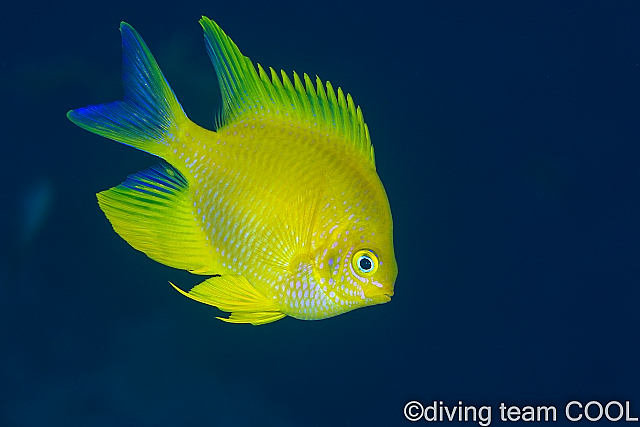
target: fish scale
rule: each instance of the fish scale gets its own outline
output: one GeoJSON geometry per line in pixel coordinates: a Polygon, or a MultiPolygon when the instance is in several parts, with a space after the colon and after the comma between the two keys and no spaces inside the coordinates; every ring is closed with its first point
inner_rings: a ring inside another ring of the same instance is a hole
{"type": "MultiPolygon", "coordinates": [[[[213,182],[212,189],[219,197],[205,200],[212,205],[207,206],[194,195],[194,215],[202,231],[208,238],[208,244],[222,260],[222,266],[232,273],[243,274],[259,290],[269,297],[275,298],[293,314],[300,318],[311,317],[312,313],[303,312],[326,306],[326,299],[313,272],[313,266],[306,264],[300,267],[301,271],[276,268],[268,264],[256,265],[241,265],[236,261],[245,257],[247,247],[253,247],[257,233],[242,233],[246,229],[261,230],[251,223],[252,219],[265,217],[257,214],[263,207],[254,196],[249,200],[242,200],[242,194],[255,194],[254,188],[264,186],[270,188],[269,184],[279,181],[275,177],[285,173],[284,183],[288,178],[297,182],[296,192],[306,188],[319,188],[324,185],[322,180],[312,178],[309,162],[299,155],[300,147],[293,144],[283,143],[282,139],[268,138],[262,135],[257,144],[251,139],[247,141],[230,131],[220,131],[224,138],[212,141],[206,131],[196,138],[187,133],[182,140],[187,141],[191,140],[192,144],[185,143],[185,149],[178,157],[184,158],[185,175],[207,183],[213,182]],[[227,187],[225,181],[216,180],[215,154],[224,157],[227,170],[226,176],[233,177],[239,166],[235,162],[244,162],[242,170],[254,171],[254,173],[244,172],[242,181],[237,186],[227,187]],[[240,232],[223,228],[213,232],[207,228],[207,224],[225,223],[218,216],[228,219],[240,232]],[[188,166],[191,159],[206,145],[210,154],[195,166],[188,166]],[[245,208],[245,215],[238,213],[238,206],[218,203],[222,200],[232,199],[245,208]],[[264,277],[283,277],[276,282],[276,286],[259,278],[264,277]],[[257,174],[258,166],[274,165],[264,174],[257,174]],[[213,171],[208,175],[197,177],[201,170],[213,171]],[[223,238],[229,235],[239,236],[232,242],[223,238]],[[260,183],[260,177],[266,175],[272,178],[260,183]],[[276,142],[272,147],[264,142],[270,140],[276,142]],[[265,165],[255,165],[256,161],[265,165]],[[200,211],[204,216],[200,220],[200,211]],[[278,157],[276,161],[271,156],[278,157]]],[[[271,199],[286,200],[291,187],[282,186],[269,190],[271,199]]],[[[267,237],[262,235],[258,238],[264,242],[264,249],[277,245],[274,235],[267,237]]],[[[338,221],[338,213],[329,203],[326,216],[334,217],[333,223],[338,221]]],[[[298,129],[298,138],[310,138],[314,136],[308,130],[298,129]]],[[[272,208],[268,215],[273,215],[280,205],[271,203],[265,206],[272,208]]],[[[322,257],[314,262],[324,262],[322,257]]],[[[320,155],[319,158],[332,159],[320,155]]],[[[314,232],[323,232],[320,228],[314,232]]],[[[326,165],[331,168],[337,165],[326,165]]]]}
{"type": "Polygon", "coordinates": [[[272,68],[269,75],[259,64],[256,68],[214,22],[203,16],[206,45],[218,76],[224,103],[216,131],[206,130],[188,119],[146,45],[132,27],[122,22],[124,100],[69,111],[68,117],[82,128],[161,157],[165,162],[129,177],[123,184],[98,194],[98,201],[115,231],[134,247],[159,262],[197,274],[214,275],[187,292],[172,284],[182,295],[231,313],[226,322],[264,324],[289,316],[306,320],[325,319],[357,308],[387,302],[393,294],[397,270],[393,249],[391,212],[384,188],[375,170],[373,149],[360,107],[356,107],[351,96],[316,77],[315,86],[308,75],[288,77],[283,71],[280,78],[272,68]]]}

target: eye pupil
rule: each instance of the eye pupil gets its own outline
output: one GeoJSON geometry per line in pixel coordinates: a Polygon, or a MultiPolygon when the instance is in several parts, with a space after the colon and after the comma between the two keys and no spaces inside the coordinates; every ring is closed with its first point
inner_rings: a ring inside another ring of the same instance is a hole
{"type": "Polygon", "coordinates": [[[359,265],[360,269],[364,272],[368,272],[372,269],[373,265],[372,260],[366,256],[362,256],[359,260],[359,265]]]}

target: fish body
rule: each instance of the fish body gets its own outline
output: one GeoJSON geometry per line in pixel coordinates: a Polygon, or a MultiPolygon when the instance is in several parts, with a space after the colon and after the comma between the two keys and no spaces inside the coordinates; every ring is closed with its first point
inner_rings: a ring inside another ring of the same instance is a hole
{"type": "Polygon", "coordinates": [[[120,185],[98,194],[98,202],[116,231],[135,248],[163,264],[212,277],[187,292],[173,286],[188,297],[232,313],[226,322],[264,324],[287,316],[308,320],[328,318],[360,307],[387,302],[393,294],[397,270],[392,241],[392,220],[387,196],[377,174],[367,126],[351,97],[316,78],[316,86],[306,74],[301,78],[293,73],[293,83],[283,71],[280,79],[272,68],[269,75],[258,65],[257,70],[213,20],[201,19],[208,51],[216,69],[223,98],[223,109],[216,132],[204,129],[187,118],[143,40],[128,24],[122,23],[124,100],[70,111],[67,117],[83,128],[161,157],[165,162],[131,176],[120,185]]]}

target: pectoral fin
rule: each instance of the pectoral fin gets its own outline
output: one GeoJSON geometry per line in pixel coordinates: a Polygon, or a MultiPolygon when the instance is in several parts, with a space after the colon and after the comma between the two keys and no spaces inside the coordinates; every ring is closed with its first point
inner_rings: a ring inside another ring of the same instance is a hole
{"type": "Polygon", "coordinates": [[[254,288],[243,276],[235,275],[223,275],[212,277],[197,285],[188,292],[183,291],[172,283],[170,284],[182,294],[198,302],[214,306],[223,311],[232,312],[230,318],[217,318],[221,320],[232,323],[250,323],[254,325],[259,325],[272,322],[285,317],[276,302],[269,299],[254,288]]]}

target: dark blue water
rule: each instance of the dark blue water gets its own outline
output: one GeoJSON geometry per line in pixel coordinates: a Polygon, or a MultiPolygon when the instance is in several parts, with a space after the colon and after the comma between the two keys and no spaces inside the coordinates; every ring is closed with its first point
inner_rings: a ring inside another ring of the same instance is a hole
{"type": "Polygon", "coordinates": [[[640,417],[640,119],[640,6],[635,2],[432,2],[317,1],[313,2],[129,2],[14,2],[1,16],[0,100],[2,201],[0,212],[0,426],[409,426],[402,409],[409,400],[492,407],[492,425],[500,424],[499,405],[555,405],[558,425],[569,424],[563,412],[568,401],[630,402],[631,417],[640,417]],[[119,184],[127,175],[157,163],[154,157],[78,129],[65,118],[66,110],[121,98],[119,21],[129,21],[144,37],[190,118],[211,129],[220,98],[198,21],[203,14],[217,21],[251,59],[264,65],[316,75],[350,92],[363,109],[376,150],[377,167],[391,202],[399,274],[392,302],[318,322],[287,319],[259,327],[226,324],[215,319],[216,309],[182,298],[168,283],[169,279],[187,288],[201,278],[155,263],[120,240],[96,204],[95,193],[119,184]]]}

